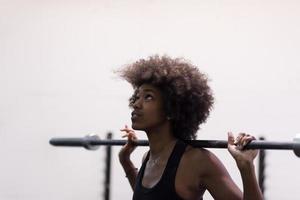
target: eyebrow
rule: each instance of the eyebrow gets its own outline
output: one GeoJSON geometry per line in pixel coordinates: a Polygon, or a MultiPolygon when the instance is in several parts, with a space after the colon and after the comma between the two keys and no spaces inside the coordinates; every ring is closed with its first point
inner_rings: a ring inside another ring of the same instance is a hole
{"type": "Polygon", "coordinates": [[[155,90],[151,89],[147,89],[147,88],[142,91],[147,92],[151,92],[155,93],[155,90]]]}
{"type": "Polygon", "coordinates": [[[155,94],[156,94],[156,91],[152,89],[148,88],[144,88],[146,89],[141,89],[143,90],[140,89],[136,91],[136,94],[138,94],[142,92],[151,92],[155,94]]]}

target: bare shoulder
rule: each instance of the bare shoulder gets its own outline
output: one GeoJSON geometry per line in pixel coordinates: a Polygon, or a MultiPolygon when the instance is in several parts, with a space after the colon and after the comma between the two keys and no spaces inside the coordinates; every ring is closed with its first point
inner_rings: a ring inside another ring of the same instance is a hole
{"type": "Polygon", "coordinates": [[[184,158],[185,156],[187,160],[188,159],[192,161],[194,160],[199,161],[204,161],[213,162],[219,159],[210,151],[206,149],[202,148],[196,148],[189,145],[186,149],[186,150],[184,154],[184,158]]]}
{"type": "Polygon", "coordinates": [[[203,148],[195,148],[191,146],[188,146],[183,156],[183,162],[185,163],[189,163],[189,165],[193,165],[197,167],[200,171],[202,175],[204,175],[211,172],[213,170],[219,169],[218,171],[223,169],[223,165],[220,160],[219,160],[215,154],[208,150],[203,148]]]}
{"type": "Polygon", "coordinates": [[[188,146],[182,160],[183,166],[181,167],[185,167],[185,175],[189,175],[192,174],[192,178],[189,180],[196,180],[197,183],[204,188],[206,188],[215,199],[223,199],[225,195],[229,199],[241,199],[242,193],[233,181],[230,176],[223,164],[217,157],[214,153],[206,149],[199,148],[195,148],[188,146]],[[222,187],[218,186],[222,185],[222,187]]]}
{"type": "MultiPolygon", "coordinates": [[[[207,187],[207,180],[214,176],[214,173],[218,174],[222,174],[220,168],[217,167],[219,162],[217,158],[213,153],[206,149],[200,148],[195,148],[191,146],[187,146],[186,150],[183,155],[181,159],[177,174],[177,179],[181,184],[182,194],[186,194],[185,190],[186,191],[191,191],[186,188],[193,188],[192,191],[198,194],[202,194],[202,193],[207,187]]],[[[180,191],[180,186],[176,188],[180,191]]]]}

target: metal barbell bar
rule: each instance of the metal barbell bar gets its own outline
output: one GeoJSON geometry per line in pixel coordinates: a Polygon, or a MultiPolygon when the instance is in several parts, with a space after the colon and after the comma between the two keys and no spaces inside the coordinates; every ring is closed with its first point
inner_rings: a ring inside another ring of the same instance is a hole
{"type": "MultiPolygon", "coordinates": [[[[99,148],[99,146],[103,145],[122,146],[126,144],[127,140],[104,140],[100,139],[97,135],[92,134],[86,136],[82,138],[53,138],[49,141],[51,145],[56,146],[64,146],[79,147],[83,147],[89,150],[95,150],[99,148]]],[[[293,150],[296,156],[300,157],[300,133],[295,137],[293,142],[279,142],[269,141],[253,140],[243,148],[245,149],[258,149],[281,150],[293,150]]],[[[227,148],[227,144],[228,144],[226,140],[186,140],[184,141],[194,147],[207,148],[227,148]]],[[[149,142],[146,140],[139,140],[136,142],[137,146],[148,146],[149,142]]]]}

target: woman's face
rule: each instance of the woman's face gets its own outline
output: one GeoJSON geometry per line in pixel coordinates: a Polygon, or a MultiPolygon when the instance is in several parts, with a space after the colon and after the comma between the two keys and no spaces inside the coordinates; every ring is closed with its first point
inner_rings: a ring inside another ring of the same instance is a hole
{"type": "Polygon", "coordinates": [[[168,122],[167,117],[164,111],[163,106],[163,100],[162,95],[159,89],[155,87],[150,84],[143,84],[137,89],[136,94],[133,99],[133,101],[132,105],[133,111],[131,115],[132,124],[132,128],[136,130],[141,130],[145,131],[149,130],[154,129],[168,122]]]}

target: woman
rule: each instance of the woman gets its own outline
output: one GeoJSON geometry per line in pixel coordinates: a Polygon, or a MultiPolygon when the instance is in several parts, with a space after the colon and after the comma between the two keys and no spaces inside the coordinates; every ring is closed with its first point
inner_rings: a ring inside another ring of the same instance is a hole
{"type": "Polygon", "coordinates": [[[212,152],[202,148],[194,148],[184,143],[182,140],[195,139],[200,124],[205,122],[213,105],[213,96],[211,90],[207,84],[207,77],[194,66],[183,59],[175,59],[165,56],[153,56],[146,60],[142,59],[126,67],[119,71],[121,77],[131,83],[134,89],[134,93],[130,100],[130,106],[133,110],[131,116],[132,128],[126,127],[120,130],[126,133],[123,137],[128,137],[128,142],[119,153],[119,159],[134,192],[133,200],[174,200],[178,199],[193,200],[202,199],[203,194],[207,189],[215,199],[249,199],[258,200],[263,198],[256,179],[253,161],[257,154],[257,150],[242,150],[247,143],[255,138],[247,134],[241,133],[235,140],[232,133],[228,133],[228,150],[235,160],[243,181],[243,194],[233,181],[224,166],[212,152]],[[135,149],[136,135],[132,129],[144,131],[147,135],[149,142],[149,151],[145,153],[142,165],[139,172],[130,159],[130,155],[135,149]]]}

